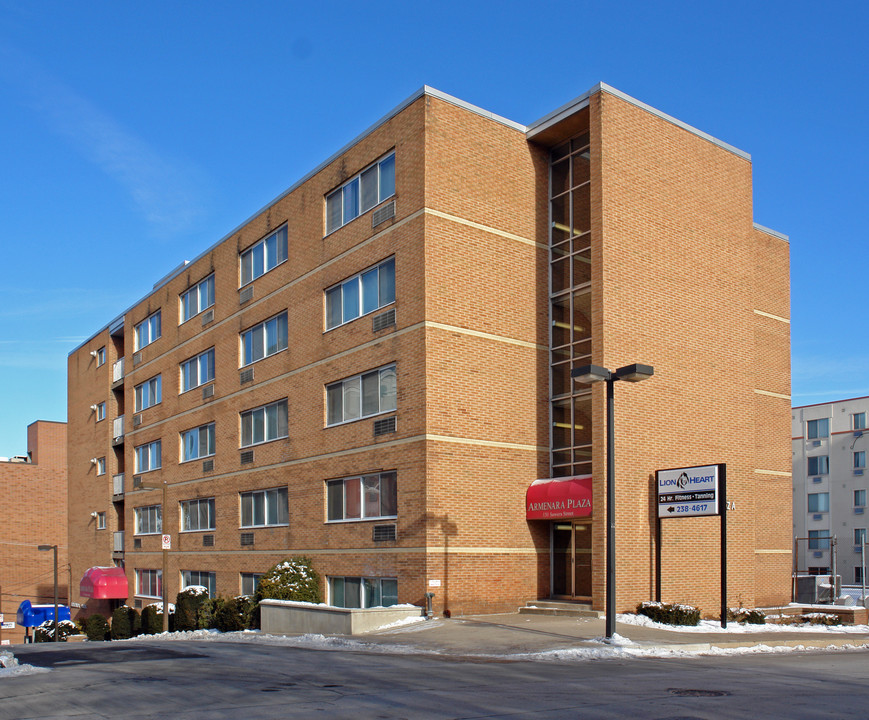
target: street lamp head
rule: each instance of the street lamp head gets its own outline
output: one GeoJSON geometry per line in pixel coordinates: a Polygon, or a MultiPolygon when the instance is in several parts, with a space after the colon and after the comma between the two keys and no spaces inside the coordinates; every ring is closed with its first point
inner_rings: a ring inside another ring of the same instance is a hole
{"type": "Polygon", "coordinates": [[[654,369],[651,365],[635,364],[622,367],[616,370],[614,374],[617,379],[629,382],[637,382],[650,378],[654,373],[654,369]]]}
{"type": "Polygon", "coordinates": [[[607,380],[611,378],[611,372],[604,367],[593,365],[586,365],[575,368],[571,372],[571,376],[573,380],[584,383],[590,383],[607,380]]]}
{"type": "Polygon", "coordinates": [[[50,551],[56,548],[58,546],[52,545],[39,545],[38,548],[39,551],[50,551]]]}

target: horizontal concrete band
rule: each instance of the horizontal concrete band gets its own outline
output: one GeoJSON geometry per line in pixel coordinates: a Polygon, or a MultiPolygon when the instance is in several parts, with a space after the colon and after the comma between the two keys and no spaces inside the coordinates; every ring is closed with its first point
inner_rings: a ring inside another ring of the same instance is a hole
{"type": "Polygon", "coordinates": [[[777,393],[759,389],[754,389],[753,391],[754,393],[770,397],[773,397],[790,401],[792,396],[785,394],[777,393]]]}
{"type": "Polygon", "coordinates": [[[792,554],[792,549],[755,549],[755,554],[785,554],[789,555],[792,554]]]}
{"type": "MultiPolygon", "coordinates": [[[[334,264],[346,258],[355,252],[366,247],[407,224],[425,215],[436,217],[476,229],[501,238],[544,249],[548,246],[533,240],[430,208],[425,207],[414,212],[341,253],[282,285],[281,287],[263,296],[246,303],[244,307],[224,318],[210,325],[207,331],[211,331],[235,319],[243,312],[267,302],[285,290],[301,283],[334,264]]],[[[172,347],[170,351],[156,356],[130,370],[127,374],[127,378],[137,374],[145,375],[144,370],[150,365],[158,361],[168,354],[193,343],[202,335],[201,331],[189,339],[172,347]]]]}
{"type": "MultiPolygon", "coordinates": [[[[241,549],[235,550],[172,550],[172,554],[195,555],[273,555],[277,554],[308,555],[356,555],[368,553],[377,555],[388,554],[409,554],[428,555],[433,554],[444,555],[522,555],[526,556],[549,555],[550,549],[522,548],[475,547],[414,546],[410,547],[372,547],[322,549],[294,548],[281,548],[270,550],[241,549]]],[[[149,556],[162,556],[162,550],[148,551],[137,550],[135,551],[126,551],[124,555],[149,556]]]]}
{"type": "MultiPolygon", "coordinates": [[[[390,441],[376,443],[340,451],[319,454],[302,458],[224,473],[173,483],[167,483],[169,487],[188,485],[204,482],[211,482],[217,479],[246,475],[328,459],[347,456],[370,451],[396,447],[419,442],[440,442],[519,451],[540,453],[549,451],[547,447],[447,436],[426,433],[390,441]]],[[[127,491],[127,496],[150,491],[149,490],[127,491]]]]}
{"type": "Polygon", "coordinates": [[[782,322],[790,325],[790,320],[787,318],[768,313],[755,308],[754,313],[764,317],[782,322]]]}
{"type": "Polygon", "coordinates": [[[791,472],[770,470],[762,469],[754,469],[754,473],[766,475],[770,475],[789,478],[793,475],[791,472]]]}

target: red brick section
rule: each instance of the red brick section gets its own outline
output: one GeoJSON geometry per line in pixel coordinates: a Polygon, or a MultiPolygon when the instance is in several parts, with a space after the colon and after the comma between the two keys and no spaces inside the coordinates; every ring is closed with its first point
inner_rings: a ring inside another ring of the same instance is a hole
{"type": "MultiPolygon", "coordinates": [[[[173,535],[166,586],[174,599],[183,570],[216,572],[218,594],[238,594],[241,572],[261,572],[288,555],[309,554],[322,575],[398,577],[399,601],[423,604],[426,590],[435,592],[435,612],[462,613],[505,610],[549,594],[549,525],[524,520],[524,491],[534,479],[548,476],[548,149],[527,142],[524,133],[435,97],[424,96],[378,127],[298,188],[278,200],[129,311],[116,338],[104,330],[69,356],[70,538],[74,601],[81,576],[90,565],[112,565],[112,532],[125,530],[124,561],[133,595],[136,568],[161,568],[160,536],[142,535],[134,548],[134,508],[161,502],[157,491],[133,491],[134,447],[160,438],[163,468],[142,475],[144,482],[170,484],[163,531],[173,535]],[[374,542],[371,522],[326,523],[325,479],[385,470],[398,471],[397,540],[374,542]],[[394,362],[398,370],[397,432],[374,438],[372,418],[326,428],[325,384],[394,362]],[[396,261],[396,326],[375,332],[369,315],[324,333],[323,290],[391,256],[396,261]],[[324,196],[393,148],[396,156],[396,217],[372,229],[370,212],[324,237],[324,196]],[[240,545],[239,492],[286,486],[290,497],[290,526],[254,529],[254,546],[240,545]],[[289,400],[289,437],[255,447],[253,464],[240,464],[239,412],[284,398],[289,400]],[[289,314],[289,348],[253,365],[254,381],[242,384],[239,377],[239,332],[284,310],[289,314]],[[252,283],[253,299],[239,303],[239,253],[286,222],[290,259],[252,283]],[[179,501],[215,497],[217,519],[213,547],[203,545],[203,532],[180,533],[179,501]],[[198,389],[179,394],[179,364],[213,346],[217,356],[213,398],[198,389]],[[213,272],[217,292],[211,323],[198,316],[179,326],[179,294],[213,272]],[[210,422],[216,422],[214,468],[180,461],[180,432],[210,422]],[[133,326],[157,310],[162,311],[162,336],[133,361],[133,326]],[[134,387],[159,373],[162,378],[162,403],[145,411],[134,428],[134,387]],[[113,450],[111,422],[122,413],[126,419],[125,442],[113,450]],[[124,356],[127,375],[119,388],[112,389],[111,363],[124,356]],[[112,502],[112,474],[125,472],[125,496],[112,502]],[[107,512],[108,529],[97,530],[89,517],[94,510],[107,512]],[[89,405],[107,401],[107,421],[96,422],[89,405]],[[109,362],[98,368],[89,352],[106,346],[109,362]],[[98,478],[89,459],[106,456],[107,474],[98,478]]],[[[758,414],[787,401],[754,393],[755,388],[786,394],[787,368],[769,367],[787,355],[787,332],[753,310],[787,316],[787,249],[780,241],[752,230],[749,162],[612,96],[592,97],[593,209],[595,244],[595,361],[613,367],[636,360],[656,365],[654,381],[618,388],[620,607],[650,598],[653,521],[650,478],[656,467],[727,461],[738,509],[731,518],[733,601],[777,596],[780,556],[755,554],[755,548],[778,548],[780,532],[756,528],[755,504],[789,513],[790,503],[756,496],[757,488],[777,488],[782,481],[753,471],[780,469],[779,452],[761,458],[762,445],[788,440],[775,421],[756,433],[758,414]],[[766,301],[757,286],[758,263],[778,280],[762,286],[785,297],[766,301]]],[[[717,521],[696,520],[667,528],[666,596],[716,608],[717,521]]],[[[603,434],[595,428],[595,605],[603,601],[603,434]]],[[[111,604],[88,601],[88,611],[109,612],[111,604]]],[[[595,417],[603,417],[602,395],[595,397],[595,417]]]]}
{"type": "MultiPolygon", "coordinates": [[[[27,450],[30,462],[0,462],[0,490],[3,500],[2,520],[0,524],[0,597],[2,601],[2,612],[6,621],[15,621],[18,606],[26,599],[34,604],[53,603],[54,596],[53,567],[53,552],[39,552],[38,545],[58,545],[58,591],[60,604],[67,604],[69,581],[66,522],[67,491],[66,474],[66,423],[37,421],[27,427],[27,450]]],[[[17,643],[23,641],[24,629],[16,626],[15,630],[2,630],[2,639],[17,643]]]]}

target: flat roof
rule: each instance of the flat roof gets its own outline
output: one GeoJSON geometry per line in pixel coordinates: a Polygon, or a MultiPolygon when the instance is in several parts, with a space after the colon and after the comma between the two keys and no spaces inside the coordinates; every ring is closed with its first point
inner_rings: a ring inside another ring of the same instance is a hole
{"type": "MultiPolygon", "coordinates": [[[[204,257],[261,214],[298,188],[350,149],[401,112],[417,100],[425,96],[436,98],[521,132],[530,140],[554,125],[588,106],[589,98],[597,92],[607,92],[649,112],[750,161],[750,155],[638,100],[600,81],[588,91],[527,126],[503,117],[426,85],[416,91],[290,186],[284,191],[261,207],[191,260],[184,260],[171,271],[155,283],[152,289],[71,350],[68,355],[72,355],[106,330],[115,333],[122,328],[126,314],[157,290],[180,274],[187,267],[204,257]]],[[[755,225],[759,229],[786,240],[787,236],[764,227],[755,225]]]]}

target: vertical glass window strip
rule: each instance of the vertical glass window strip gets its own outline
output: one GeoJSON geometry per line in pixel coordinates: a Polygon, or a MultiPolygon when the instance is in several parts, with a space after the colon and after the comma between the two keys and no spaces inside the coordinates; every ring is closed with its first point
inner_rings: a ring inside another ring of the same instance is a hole
{"type": "Polygon", "coordinates": [[[865,468],[865,451],[855,451],[853,455],[853,467],[856,469],[861,469],[865,468]]]}
{"type": "Polygon", "coordinates": [[[858,489],[854,491],[854,507],[866,507],[866,489],[858,489]]]}
{"type": "Polygon", "coordinates": [[[852,430],[866,430],[866,412],[861,412],[859,413],[854,413],[852,416],[852,430]]]}
{"type": "Polygon", "coordinates": [[[571,369],[590,362],[592,349],[591,322],[591,243],[590,158],[589,136],[586,132],[552,150],[550,160],[549,214],[550,238],[550,348],[551,446],[550,464],[552,477],[591,473],[591,403],[589,386],[576,383],[570,378],[571,369]]]}
{"type": "Polygon", "coordinates": [[[212,348],[203,353],[182,363],[181,364],[181,392],[185,392],[205,384],[214,380],[215,368],[215,350],[212,348]]]}

